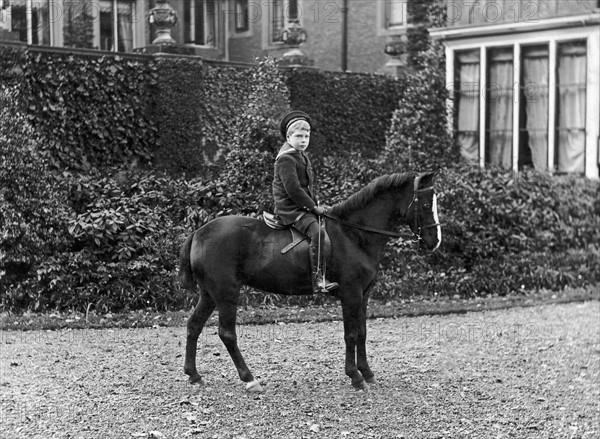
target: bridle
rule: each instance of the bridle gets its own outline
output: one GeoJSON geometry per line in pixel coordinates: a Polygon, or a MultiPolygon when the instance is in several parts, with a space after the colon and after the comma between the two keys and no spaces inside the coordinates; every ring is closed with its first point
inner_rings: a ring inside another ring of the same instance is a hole
{"type": "MultiPolygon", "coordinates": [[[[406,237],[406,233],[400,233],[376,228],[358,224],[347,221],[333,215],[327,212],[322,215],[347,226],[368,232],[389,236],[397,238],[406,237]]],[[[441,226],[441,224],[437,222],[432,224],[424,225],[426,226],[421,225],[415,212],[413,212],[414,224],[412,231],[415,238],[415,242],[419,242],[423,239],[421,236],[422,231],[431,228],[441,226]]],[[[422,189],[418,189],[421,177],[417,176],[415,179],[414,184],[413,197],[407,209],[407,216],[412,206],[414,211],[418,205],[419,194],[431,191],[433,191],[433,187],[422,189]]]]}
{"type": "MultiPolygon", "coordinates": [[[[437,222],[431,224],[425,225],[420,224],[419,217],[414,211],[413,213],[414,227],[412,231],[415,237],[415,242],[423,241],[422,234],[423,230],[437,227],[442,225],[441,223],[437,222]]],[[[417,209],[419,198],[419,194],[433,192],[433,187],[430,187],[422,189],[418,189],[421,177],[417,176],[415,179],[414,184],[413,198],[407,209],[407,216],[412,206],[413,207],[413,211],[417,209]]]]}

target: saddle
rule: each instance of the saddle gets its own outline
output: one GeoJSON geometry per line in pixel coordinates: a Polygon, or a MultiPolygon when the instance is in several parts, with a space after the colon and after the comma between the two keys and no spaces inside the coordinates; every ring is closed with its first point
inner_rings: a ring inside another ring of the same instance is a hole
{"type": "Polygon", "coordinates": [[[303,234],[296,229],[292,226],[288,226],[281,223],[280,219],[275,215],[265,211],[263,211],[263,220],[268,227],[275,230],[289,230],[291,234],[291,238],[292,242],[283,248],[281,251],[282,255],[286,253],[299,244],[303,241],[307,239],[307,236],[303,234]]]}

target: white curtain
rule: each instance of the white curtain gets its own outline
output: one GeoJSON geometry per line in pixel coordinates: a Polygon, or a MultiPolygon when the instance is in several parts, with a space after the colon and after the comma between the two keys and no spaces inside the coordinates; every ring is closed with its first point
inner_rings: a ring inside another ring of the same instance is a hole
{"type": "Polygon", "coordinates": [[[480,84],[480,74],[479,51],[456,53],[459,83],[457,89],[459,92],[457,106],[457,131],[458,137],[461,147],[461,153],[464,159],[470,162],[479,162],[479,106],[480,84]]]}
{"type": "Polygon", "coordinates": [[[585,154],[586,76],[587,62],[585,44],[565,44],[559,46],[558,73],[558,140],[557,163],[559,172],[583,173],[585,169],[585,154]]]}
{"type": "MultiPolygon", "coordinates": [[[[548,76],[549,68],[548,47],[524,49],[522,69],[523,75],[523,108],[526,120],[524,129],[527,135],[528,143],[520,146],[524,149],[529,149],[533,166],[538,170],[547,170],[548,152],[548,76]]],[[[520,136],[523,141],[524,136],[520,136]]]]}
{"type": "Polygon", "coordinates": [[[42,2],[38,0],[32,2],[32,20],[35,27],[33,30],[33,34],[34,44],[45,45],[50,45],[50,31],[49,8],[49,0],[47,0],[42,2]]]}
{"type": "Polygon", "coordinates": [[[133,5],[131,1],[119,1],[118,4],[117,14],[118,22],[118,51],[129,52],[133,50],[133,22],[132,24],[133,16],[133,5]]]}
{"type": "Polygon", "coordinates": [[[494,164],[499,164],[507,168],[512,168],[513,109],[513,55],[512,48],[508,49],[490,49],[489,76],[488,74],[487,95],[489,135],[486,162],[494,164]]]}

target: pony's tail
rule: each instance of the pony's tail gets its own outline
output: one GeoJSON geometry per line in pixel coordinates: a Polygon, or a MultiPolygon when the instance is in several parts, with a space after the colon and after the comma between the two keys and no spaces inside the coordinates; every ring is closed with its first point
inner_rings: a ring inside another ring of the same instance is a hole
{"type": "Polygon", "coordinates": [[[191,266],[190,257],[192,241],[193,241],[194,233],[191,233],[188,237],[184,243],[181,250],[180,257],[180,264],[178,276],[178,279],[183,288],[189,290],[195,290],[197,286],[196,282],[194,278],[191,266]]]}

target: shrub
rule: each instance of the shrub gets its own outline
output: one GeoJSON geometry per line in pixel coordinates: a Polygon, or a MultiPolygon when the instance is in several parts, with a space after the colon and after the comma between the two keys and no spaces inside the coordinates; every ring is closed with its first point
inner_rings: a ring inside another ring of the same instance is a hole
{"type": "Polygon", "coordinates": [[[382,280],[377,290],[379,295],[386,296],[393,290],[396,294],[409,295],[426,292],[451,295],[458,294],[469,297],[492,293],[505,294],[516,291],[544,288],[555,290],[563,287],[593,284],[600,281],[600,218],[597,213],[600,185],[596,182],[574,177],[553,177],[533,172],[516,174],[502,169],[482,169],[464,164],[444,171],[437,184],[441,220],[444,224],[442,245],[436,253],[426,255],[398,244],[391,246],[386,255],[382,280]]]}
{"type": "Polygon", "coordinates": [[[0,91],[0,178],[0,299],[0,308],[43,307],[48,300],[37,286],[37,272],[40,262],[55,252],[59,252],[68,247],[71,242],[64,226],[73,213],[66,204],[66,190],[62,179],[50,170],[48,157],[41,146],[41,142],[18,107],[18,97],[15,90],[2,87],[0,91]]]}

